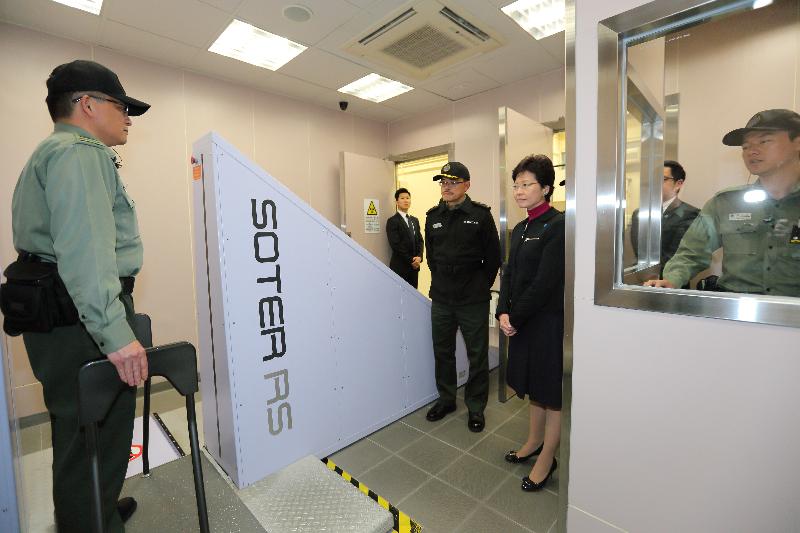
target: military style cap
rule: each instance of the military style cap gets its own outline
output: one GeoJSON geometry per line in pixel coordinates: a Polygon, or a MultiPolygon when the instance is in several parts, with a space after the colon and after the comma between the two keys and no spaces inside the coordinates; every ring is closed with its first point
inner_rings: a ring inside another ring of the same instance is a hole
{"type": "Polygon", "coordinates": [[[140,116],[150,108],[149,104],[143,102],[127,96],[125,91],[116,74],[101,64],[91,61],[77,60],[58,66],[53,70],[46,83],[48,90],[48,98],[63,93],[83,91],[94,91],[103,93],[128,105],[128,115],[133,116],[140,116]]]}
{"type": "Polygon", "coordinates": [[[466,181],[470,181],[470,174],[466,166],[458,162],[449,162],[441,168],[441,173],[433,177],[434,182],[444,178],[454,180],[460,179],[466,181]]]}
{"type": "Polygon", "coordinates": [[[772,109],[758,112],[749,120],[744,128],[736,129],[726,134],[722,140],[723,144],[730,146],[742,146],[745,134],[755,131],[791,131],[800,132],[800,115],[793,111],[786,109],[772,109]]]}

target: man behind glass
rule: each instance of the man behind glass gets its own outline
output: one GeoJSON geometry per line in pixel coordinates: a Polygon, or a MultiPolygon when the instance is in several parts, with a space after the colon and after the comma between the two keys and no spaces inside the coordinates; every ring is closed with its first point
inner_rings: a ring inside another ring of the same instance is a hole
{"type": "MultiPolygon", "coordinates": [[[[663,273],[664,266],[675,253],[683,236],[700,212],[698,208],[680,199],[678,195],[685,182],[686,176],[685,170],[679,162],[665,159],[664,164],[662,188],[662,209],[660,249],[660,270],[659,274],[663,273]]],[[[631,231],[631,240],[634,252],[638,256],[638,249],[639,209],[633,212],[631,231]]]]}
{"type": "Polygon", "coordinates": [[[712,252],[721,247],[723,251],[722,272],[717,285],[718,290],[742,293],[793,296],[800,296],[800,115],[787,109],[773,109],[759,112],[750,119],[745,127],[731,131],[723,137],[723,145],[741,146],[744,164],[750,173],[759,177],[754,183],[735,187],[718,192],[704,207],[685,235],[675,255],[665,266],[662,279],[645,282],[647,286],[672,288],[680,287],[710,265],[712,252]]]}
{"type": "Polygon", "coordinates": [[[469,376],[465,387],[464,400],[469,412],[467,427],[474,432],[481,432],[485,427],[484,409],[488,400],[488,322],[490,291],[501,262],[498,233],[489,206],[471,200],[466,194],[470,186],[470,175],[466,166],[457,162],[449,162],[434,179],[440,182],[442,200],[427,212],[426,220],[427,258],[432,277],[430,296],[432,300],[431,319],[436,381],[439,399],[426,415],[428,421],[437,421],[456,409],[455,403],[457,379],[455,354],[457,329],[461,329],[469,361],[469,376]]]}

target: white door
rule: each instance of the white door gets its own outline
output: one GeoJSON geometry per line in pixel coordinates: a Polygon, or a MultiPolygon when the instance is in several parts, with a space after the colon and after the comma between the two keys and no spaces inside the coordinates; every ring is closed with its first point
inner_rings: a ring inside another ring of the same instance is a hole
{"type": "Polygon", "coordinates": [[[394,199],[395,181],[393,162],[373,157],[346,152],[340,152],[340,197],[342,218],[341,228],[357,242],[385,264],[389,264],[391,253],[385,231],[386,220],[396,212],[394,199]]]}
{"type": "MultiPolygon", "coordinates": [[[[507,236],[519,221],[526,217],[525,210],[518,208],[513,198],[511,177],[514,167],[526,156],[533,154],[544,154],[552,158],[553,142],[553,130],[512,109],[506,107],[500,109],[501,132],[506,134],[500,136],[505,153],[500,155],[504,160],[505,173],[501,171],[501,188],[504,192],[507,220],[507,236]],[[503,116],[505,116],[505,124],[503,124],[503,116]]],[[[501,205],[501,216],[503,214],[501,205]]]]}
{"type": "MultiPolygon", "coordinates": [[[[499,121],[501,142],[500,167],[500,183],[501,197],[499,230],[504,269],[508,258],[510,234],[515,225],[527,216],[526,211],[518,207],[513,197],[512,186],[512,170],[525,157],[532,154],[544,154],[552,158],[553,142],[553,130],[508,107],[500,107],[499,112],[499,121]]],[[[508,356],[508,339],[496,328],[499,338],[499,377],[500,381],[499,396],[500,401],[505,401],[515,394],[505,385],[508,356]]]]}

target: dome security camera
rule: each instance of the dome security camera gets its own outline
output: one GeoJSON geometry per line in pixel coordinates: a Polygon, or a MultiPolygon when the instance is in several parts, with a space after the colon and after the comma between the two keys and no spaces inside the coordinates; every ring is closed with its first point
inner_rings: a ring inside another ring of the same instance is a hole
{"type": "Polygon", "coordinates": [[[348,101],[339,101],[339,106],[340,110],[345,111],[347,110],[348,106],[348,101]]]}

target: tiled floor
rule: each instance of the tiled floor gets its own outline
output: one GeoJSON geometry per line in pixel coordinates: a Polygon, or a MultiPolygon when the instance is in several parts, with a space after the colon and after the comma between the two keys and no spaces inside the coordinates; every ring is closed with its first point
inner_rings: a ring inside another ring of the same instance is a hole
{"type": "MultiPolygon", "coordinates": [[[[21,455],[20,459],[21,479],[23,496],[22,531],[30,533],[54,533],[52,496],[52,453],[49,421],[20,429],[19,436],[21,455]]],[[[151,412],[157,412],[170,430],[178,443],[187,454],[190,450],[188,432],[186,421],[185,400],[172,389],[151,395],[151,412]]],[[[136,415],[140,416],[142,412],[142,399],[138,397],[136,415]]],[[[198,432],[202,446],[202,418],[198,417],[198,432]]],[[[198,402],[197,413],[201,412],[198,402]]]]}
{"type": "MultiPolygon", "coordinates": [[[[546,489],[538,493],[523,493],[519,487],[521,478],[529,473],[530,465],[513,465],[502,460],[506,452],[519,446],[526,438],[528,415],[527,402],[514,398],[505,403],[497,402],[497,378],[492,372],[490,398],[486,413],[486,429],[477,435],[466,428],[467,413],[462,401],[463,389],[459,390],[459,410],[434,424],[425,420],[425,407],[332,455],[331,459],[339,466],[421,524],[425,533],[531,533],[549,533],[556,528],[558,470],[546,489]]],[[[28,532],[53,532],[50,469],[52,455],[50,450],[49,423],[24,428],[20,432],[23,478],[28,532]]],[[[159,413],[181,446],[188,452],[189,448],[183,399],[172,390],[153,394],[152,410],[159,413]]]]}
{"type": "MultiPolygon", "coordinates": [[[[378,494],[422,524],[425,533],[511,533],[524,532],[547,533],[556,529],[558,470],[546,489],[538,493],[524,493],[520,488],[521,478],[529,473],[531,465],[515,465],[505,462],[503,458],[506,452],[519,446],[527,437],[528,419],[527,402],[514,398],[505,403],[497,402],[497,377],[492,373],[490,397],[486,412],[486,429],[477,435],[466,428],[467,412],[461,402],[457,412],[434,424],[425,419],[426,407],[415,412],[331,456],[335,463],[378,494]]],[[[459,389],[459,403],[464,395],[459,389]]]]}

